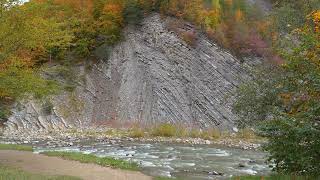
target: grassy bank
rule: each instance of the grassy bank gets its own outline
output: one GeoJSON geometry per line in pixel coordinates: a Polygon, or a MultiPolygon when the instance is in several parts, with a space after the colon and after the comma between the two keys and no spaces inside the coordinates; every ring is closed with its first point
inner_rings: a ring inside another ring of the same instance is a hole
{"type": "Polygon", "coordinates": [[[168,124],[161,124],[147,128],[143,127],[135,126],[129,129],[110,129],[97,131],[93,130],[80,130],[74,129],[66,132],[75,135],[82,135],[94,137],[117,137],[146,138],[164,137],[167,138],[200,138],[206,140],[219,140],[223,139],[242,140],[250,142],[263,141],[265,140],[256,134],[253,130],[249,129],[243,129],[238,132],[222,131],[216,128],[201,129],[197,128],[188,128],[183,126],[168,124]]]}
{"type": "Polygon", "coordinates": [[[24,151],[28,151],[32,152],[33,150],[32,146],[23,145],[9,144],[0,144],[0,150],[11,150],[24,151]]]}
{"type": "MultiPolygon", "coordinates": [[[[230,178],[230,180],[317,180],[320,178],[314,177],[310,177],[292,176],[278,175],[275,175],[266,177],[260,176],[243,176],[230,178]]],[[[163,177],[157,177],[153,179],[156,180],[181,180],[179,179],[163,177]]]]}
{"type": "Polygon", "coordinates": [[[99,165],[105,167],[109,167],[122,169],[127,170],[135,170],[133,171],[139,170],[139,168],[137,164],[132,162],[128,162],[123,160],[118,160],[113,158],[105,157],[98,157],[94,155],[89,155],[80,153],[68,152],[44,152],[40,154],[43,154],[49,156],[55,157],[59,157],[68,160],[72,160],[77,161],[83,163],[90,163],[99,165]]]}
{"type": "Polygon", "coordinates": [[[307,177],[297,176],[281,175],[275,175],[266,177],[258,176],[247,176],[235,177],[230,180],[315,180],[320,178],[320,177],[316,178],[318,177],[307,177]]]}
{"type": "MultiPolygon", "coordinates": [[[[119,168],[119,169],[130,170],[139,170],[139,168],[137,164],[132,162],[128,162],[123,160],[118,160],[113,158],[105,157],[101,158],[94,155],[88,155],[80,153],[66,152],[44,152],[40,154],[43,154],[49,156],[55,157],[59,157],[68,160],[72,160],[77,161],[83,163],[91,163],[106,167],[119,168]]],[[[21,145],[7,144],[0,144],[0,150],[11,150],[24,151],[28,151],[32,152],[33,150],[32,146],[21,145]]]]}
{"type": "Polygon", "coordinates": [[[0,165],[0,180],[81,180],[80,178],[67,176],[48,176],[39,174],[35,174],[27,172],[14,168],[12,168],[0,165]]]}

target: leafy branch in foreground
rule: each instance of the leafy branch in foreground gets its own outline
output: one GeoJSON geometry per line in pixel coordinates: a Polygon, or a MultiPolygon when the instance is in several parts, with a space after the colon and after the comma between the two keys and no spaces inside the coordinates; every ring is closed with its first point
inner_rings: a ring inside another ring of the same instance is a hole
{"type": "Polygon", "coordinates": [[[259,131],[262,136],[267,137],[269,141],[264,147],[270,154],[269,160],[276,164],[274,170],[280,173],[298,175],[319,175],[320,173],[320,84],[320,33],[319,28],[320,22],[319,11],[311,13],[306,19],[307,23],[301,28],[292,31],[292,36],[299,39],[299,43],[292,43],[292,46],[285,49],[279,49],[285,62],[279,66],[268,69],[256,77],[255,81],[245,84],[240,90],[238,94],[238,99],[234,106],[237,113],[241,116],[241,120],[237,123],[241,126],[250,125],[259,125],[259,131]]]}

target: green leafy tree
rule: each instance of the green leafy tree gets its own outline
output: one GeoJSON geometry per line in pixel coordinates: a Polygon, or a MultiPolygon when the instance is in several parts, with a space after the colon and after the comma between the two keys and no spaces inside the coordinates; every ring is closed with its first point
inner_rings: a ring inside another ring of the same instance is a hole
{"type": "MultiPolygon", "coordinates": [[[[285,62],[280,66],[265,70],[253,81],[245,85],[241,88],[238,96],[238,100],[235,104],[235,110],[241,117],[239,124],[243,126],[254,125],[260,124],[259,132],[263,136],[267,137],[269,141],[264,147],[270,154],[269,160],[276,164],[274,170],[280,173],[299,175],[319,175],[320,169],[320,81],[320,33],[313,27],[318,26],[318,21],[311,18],[307,18],[306,23],[303,27],[292,31],[292,36],[300,40],[298,43],[291,43],[291,47],[280,50],[285,62]]],[[[310,17],[318,18],[316,16],[310,15],[310,17]]]]}
{"type": "Polygon", "coordinates": [[[125,23],[130,24],[136,24],[140,23],[140,22],[143,18],[143,9],[139,6],[138,2],[134,1],[128,1],[126,4],[126,6],[123,11],[123,15],[125,22],[125,23]]]}

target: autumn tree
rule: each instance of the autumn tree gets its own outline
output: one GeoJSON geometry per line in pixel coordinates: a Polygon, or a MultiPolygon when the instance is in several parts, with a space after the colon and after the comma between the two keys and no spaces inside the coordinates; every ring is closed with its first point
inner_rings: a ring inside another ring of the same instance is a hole
{"type": "Polygon", "coordinates": [[[270,154],[269,160],[277,165],[273,169],[280,173],[296,175],[319,175],[320,165],[319,167],[320,127],[320,123],[319,119],[320,115],[320,93],[319,89],[320,75],[319,67],[320,51],[320,35],[316,28],[318,22],[317,17],[318,10],[305,17],[305,24],[300,28],[294,29],[290,33],[298,39],[300,43],[292,43],[285,48],[279,50],[284,60],[281,66],[277,65],[267,69],[264,67],[255,77],[255,81],[248,82],[240,88],[235,108],[241,118],[238,122],[240,126],[246,126],[254,124],[260,124],[259,133],[269,140],[265,147],[270,154]]]}

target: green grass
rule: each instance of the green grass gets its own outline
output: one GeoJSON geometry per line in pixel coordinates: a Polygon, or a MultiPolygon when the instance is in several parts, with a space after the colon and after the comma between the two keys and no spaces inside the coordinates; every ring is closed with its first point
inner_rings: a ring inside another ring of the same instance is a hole
{"type": "Polygon", "coordinates": [[[183,180],[178,178],[162,177],[156,177],[152,180],[183,180]]]}
{"type": "Polygon", "coordinates": [[[37,174],[30,173],[17,169],[4,166],[0,165],[0,180],[81,180],[80,178],[67,176],[49,176],[37,174]]]}
{"type": "Polygon", "coordinates": [[[89,163],[96,164],[101,166],[108,167],[117,168],[127,170],[135,170],[133,171],[139,170],[139,168],[137,164],[132,162],[128,162],[123,160],[118,160],[113,158],[105,157],[101,158],[94,155],[89,155],[80,153],[68,152],[44,152],[40,154],[43,154],[49,156],[59,157],[68,160],[72,160],[77,161],[83,163],[89,163]]]}
{"type": "Polygon", "coordinates": [[[175,136],[176,132],[177,131],[175,126],[170,124],[162,124],[159,126],[154,127],[152,132],[151,133],[152,136],[171,137],[175,136]]]}
{"type": "Polygon", "coordinates": [[[32,153],[33,149],[32,146],[23,145],[9,144],[0,144],[0,150],[10,150],[25,151],[31,151],[32,153]]]}
{"type": "MultiPolygon", "coordinates": [[[[306,177],[292,176],[278,175],[274,175],[272,176],[267,177],[255,176],[244,176],[234,177],[229,180],[319,180],[320,178],[320,177],[306,177]]],[[[179,179],[164,177],[156,177],[152,180],[182,180],[178,178],[179,179]]]]}
{"type": "Polygon", "coordinates": [[[308,177],[294,176],[278,175],[275,175],[267,177],[255,176],[245,176],[235,177],[230,180],[316,180],[320,178],[320,177],[316,178],[318,177],[308,177]]]}
{"type": "Polygon", "coordinates": [[[135,127],[131,129],[129,133],[129,136],[133,138],[141,138],[145,136],[145,134],[144,130],[140,128],[135,127]]]}
{"type": "Polygon", "coordinates": [[[173,178],[161,177],[156,177],[152,180],[173,180],[173,178]]]}

